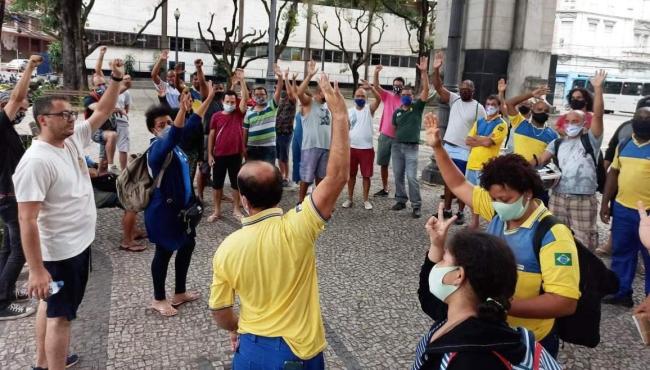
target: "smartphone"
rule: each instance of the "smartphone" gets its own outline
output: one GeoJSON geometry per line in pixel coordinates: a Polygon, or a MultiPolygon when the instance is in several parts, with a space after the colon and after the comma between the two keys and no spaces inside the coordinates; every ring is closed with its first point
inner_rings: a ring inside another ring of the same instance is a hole
{"type": "Polygon", "coordinates": [[[285,361],[283,365],[283,370],[301,370],[305,367],[303,367],[303,362],[301,361],[285,361]]]}

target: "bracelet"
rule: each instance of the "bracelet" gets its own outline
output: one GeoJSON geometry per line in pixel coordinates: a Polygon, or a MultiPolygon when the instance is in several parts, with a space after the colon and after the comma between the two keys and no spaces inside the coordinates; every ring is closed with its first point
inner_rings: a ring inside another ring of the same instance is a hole
{"type": "Polygon", "coordinates": [[[121,78],[116,77],[111,74],[111,79],[114,81],[119,82],[123,81],[123,77],[121,78]]]}

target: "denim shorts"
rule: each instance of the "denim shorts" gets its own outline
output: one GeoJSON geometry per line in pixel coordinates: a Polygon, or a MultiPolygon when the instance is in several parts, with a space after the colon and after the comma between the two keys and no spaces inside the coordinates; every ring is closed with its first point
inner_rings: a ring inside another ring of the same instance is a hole
{"type": "Polygon", "coordinates": [[[329,156],[329,150],[320,148],[312,148],[308,149],[301,150],[300,177],[302,182],[311,183],[316,179],[321,179],[325,177],[326,173],[327,164],[329,156]]]}

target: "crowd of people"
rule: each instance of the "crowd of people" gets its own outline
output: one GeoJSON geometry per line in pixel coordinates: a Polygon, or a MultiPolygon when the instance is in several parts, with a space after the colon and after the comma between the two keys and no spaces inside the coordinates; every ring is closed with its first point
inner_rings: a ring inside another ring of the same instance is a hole
{"type": "MultiPolygon", "coordinates": [[[[581,275],[584,253],[610,254],[618,288],[602,299],[603,303],[633,307],[632,288],[639,252],[648,272],[650,240],[650,97],[641,100],[632,119],[619,128],[602,157],[604,109],[603,86],[607,73],[598,70],[590,81],[594,92],[575,87],[567,97],[571,109],[551,125],[546,86],[506,99],[507,82],[502,79],[482,104],[474,98],[474,82],[461,81],[458,94],[443,87],[441,77],[444,55],[437,53],[430,68],[428,58],[422,56],[416,66],[421,81],[419,90],[397,77],[388,91],[378,84],[382,66],[376,66],[372,84],[364,80],[353,93],[353,106],[348,108],[337,83],[321,73],[316,86],[310,83],[319,72],[312,60],[300,84],[296,75],[275,67],[276,85],[271,93],[263,86],[249,87],[244,70],[238,68],[225,84],[206,80],[200,59],[187,85],[181,63],[161,78],[169,53],[164,49],[150,73],[159,102],[145,110],[145,123],[153,137],[143,157],[152,186],[143,214],[146,231],[137,228],[138,209],[122,201],[116,189],[116,176],[130,171],[129,140],[130,76],[125,74],[123,60],[112,59],[110,79],[101,72],[106,48],[101,48],[89,95],[84,100],[84,121],[77,121],[77,112],[66,97],[48,94],[32,103],[39,134],[27,150],[12,127],[26,115],[29,77],[23,77],[10,94],[0,95],[0,212],[4,225],[4,243],[0,257],[0,321],[33,315],[35,308],[18,303],[31,297],[39,299],[36,321],[36,369],[63,369],[79,360],[69,349],[71,328],[86,288],[97,219],[96,208],[117,207],[124,209],[122,251],[141,252],[147,247],[139,241],[146,237],[155,247],[151,267],[153,298],[150,307],[164,317],[175,316],[183,305],[200,299],[200,292],[187,289],[187,277],[196,243],[196,229],[204,212],[204,188],[212,184],[211,223],[223,219],[222,203],[232,203],[232,216],[243,225],[221,242],[215,253],[208,301],[215,323],[229,332],[234,357],[233,368],[324,369],[325,332],[320,308],[315,245],[337,207],[353,208],[357,175],[361,174],[363,208],[373,210],[370,192],[375,163],[380,167],[381,189],[372,197],[388,197],[391,192],[388,169],[392,160],[395,212],[410,206],[413,219],[422,217],[422,199],[417,173],[422,129],[426,145],[431,147],[445,185],[438,212],[425,222],[430,245],[420,272],[418,295],[422,309],[435,322],[414,348],[414,369],[495,369],[534,362],[544,369],[561,368],[556,360],[562,339],[557,320],[574,315],[585,293],[581,275]],[[440,102],[450,106],[449,121],[443,135],[434,114],[423,112],[429,98],[429,76],[440,102]],[[611,225],[611,241],[598,248],[597,216],[611,225]],[[279,206],[285,189],[298,188],[297,204],[285,213],[279,206]],[[167,297],[165,281],[175,251],[175,295],[167,297]],[[446,239],[451,226],[465,224],[465,207],[471,208],[469,227],[446,239]],[[30,273],[25,289],[16,285],[25,260],[30,273]],[[92,141],[100,146],[97,164],[85,152],[92,141]],[[376,152],[373,118],[382,105],[376,152]],[[52,282],[64,282],[60,290],[53,294],[52,282]],[[347,185],[347,196],[339,205],[339,197],[347,185]],[[232,193],[225,195],[226,174],[232,193]],[[489,223],[480,231],[480,217],[489,223]],[[457,212],[452,211],[453,198],[458,202],[457,212]]],[[[25,76],[42,62],[40,56],[31,56],[25,76]]],[[[650,313],[650,298],[634,310],[650,313]]],[[[645,294],[650,293],[650,279],[646,273],[645,294]]]]}

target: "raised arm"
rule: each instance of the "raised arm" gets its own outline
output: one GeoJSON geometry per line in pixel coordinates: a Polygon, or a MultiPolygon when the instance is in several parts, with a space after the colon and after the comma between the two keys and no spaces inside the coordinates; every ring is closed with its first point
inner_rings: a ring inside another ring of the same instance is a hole
{"type": "Polygon", "coordinates": [[[369,108],[370,108],[371,115],[374,116],[375,111],[377,110],[381,102],[381,97],[379,91],[368,83],[368,81],[364,79],[360,80],[362,85],[360,86],[363,88],[367,91],[372,91],[374,98],[373,102],[371,103],[369,108]]]}
{"type": "Polygon", "coordinates": [[[281,92],[284,86],[284,80],[283,75],[281,70],[277,64],[274,64],[274,72],[277,79],[277,82],[275,88],[273,99],[276,106],[280,104],[279,103],[281,98],[281,92]]]}
{"type": "Polygon", "coordinates": [[[442,67],[444,59],[444,54],[439,50],[435,55],[433,65],[433,85],[435,89],[439,96],[440,102],[445,103],[449,103],[450,97],[450,92],[444,87],[443,82],[440,76],[440,68],[442,67]]]}
{"type": "Polygon", "coordinates": [[[180,99],[179,110],[174,120],[173,125],[178,128],[182,128],[185,126],[186,118],[186,114],[191,110],[192,104],[192,99],[190,93],[182,92],[180,99]]]}
{"type": "Polygon", "coordinates": [[[316,64],[314,60],[310,60],[308,64],[308,71],[298,89],[296,94],[298,98],[303,106],[308,106],[311,104],[311,100],[305,93],[309,84],[311,80],[315,75],[318,70],[316,64]]]}
{"type": "Polygon", "coordinates": [[[607,75],[606,71],[601,69],[596,72],[595,76],[590,79],[591,83],[594,89],[594,95],[593,114],[592,121],[590,129],[594,137],[599,138],[602,136],[603,132],[604,101],[603,96],[603,84],[605,80],[607,75]]]}
{"type": "Polygon", "coordinates": [[[375,66],[374,72],[373,75],[373,84],[372,86],[373,92],[380,97],[382,92],[386,92],[381,86],[379,79],[379,75],[383,68],[382,64],[375,66]]]}
{"type": "Polygon", "coordinates": [[[174,74],[175,86],[178,91],[183,91],[185,88],[185,83],[181,78],[182,74],[183,76],[185,72],[185,70],[181,68],[181,64],[177,62],[174,69],[175,73],[174,74]]]}
{"type": "Polygon", "coordinates": [[[117,102],[119,94],[121,80],[124,75],[124,62],[120,59],[115,59],[110,63],[111,69],[111,75],[112,81],[110,82],[108,87],[97,104],[93,113],[88,119],[93,131],[97,130],[102,124],[104,124],[113,112],[117,102]]]}
{"type": "Polygon", "coordinates": [[[200,59],[196,59],[194,62],[195,67],[197,76],[198,80],[199,78],[200,91],[201,95],[204,99],[209,95],[210,91],[210,89],[207,84],[206,81],[203,69],[203,61],[200,59]]]}
{"type": "Polygon", "coordinates": [[[152,69],[151,76],[152,79],[155,84],[158,85],[162,82],[159,75],[162,64],[167,62],[169,51],[168,49],[163,49],[158,59],[154,65],[152,69]]]}
{"type": "MultiPolygon", "coordinates": [[[[23,103],[27,104],[25,101],[28,91],[32,73],[36,67],[42,63],[43,59],[40,55],[31,55],[22,76],[12,91],[9,100],[3,109],[8,119],[11,121],[15,120],[17,114],[23,103]]],[[[26,104],[23,108],[27,108],[26,104]]]]}
{"type": "Polygon", "coordinates": [[[519,104],[533,97],[539,99],[540,99],[545,95],[549,93],[550,91],[547,85],[541,85],[534,90],[530,92],[514,97],[510,99],[506,100],[506,105],[508,109],[508,116],[515,116],[518,112],[515,107],[519,104]]]}
{"type": "Polygon", "coordinates": [[[103,78],[104,76],[102,69],[103,61],[107,48],[106,46],[101,46],[99,50],[99,55],[95,65],[95,75],[96,75],[103,78]]]}
{"type": "Polygon", "coordinates": [[[204,117],[205,113],[208,109],[216,93],[216,86],[213,86],[213,85],[212,81],[207,81],[206,85],[208,89],[208,94],[204,99],[201,105],[194,112],[194,113],[202,118],[204,117]]]}
{"type": "Polygon", "coordinates": [[[433,148],[435,159],[444,181],[458,199],[471,207],[473,206],[473,187],[470,183],[466,181],[465,177],[456,166],[450,158],[448,154],[443,147],[437,117],[432,113],[427,113],[424,118],[426,134],[426,143],[433,148]]]}
{"type": "Polygon", "coordinates": [[[234,88],[235,83],[239,83],[241,91],[241,97],[239,105],[239,109],[241,113],[245,114],[248,108],[247,106],[247,102],[249,98],[249,93],[247,85],[245,81],[245,73],[243,69],[237,68],[231,79],[231,82],[234,88]]]}
{"type": "Polygon", "coordinates": [[[328,103],[328,107],[332,116],[332,129],[330,150],[325,177],[317,186],[312,195],[312,199],[316,208],[324,219],[330,219],[338,198],[349,178],[350,158],[349,129],[349,121],[347,109],[344,99],[339,90],[338,83],[334,82],[334,89],[331,85],[326,74],[322,73],[320,78],[319,85],[328,103]]]}
{"type": "Polygon", "coordinates": [[[291,102],[295,104],[297,100],[296,91],[297,90],[296,83],[297,74],[294,73],[290,79],[289,76],[289,70],[287,69],[284,74],[284,78],[286,86],[287,93],[287,97],[291,102]]]}
{"type": "Polygon", "coordinates": [[[416,67],[419,71],[421,76],[421,81],[420,83],[422,87],[421,88],[420,100],[424,102],[428,101],[429,95],[429,89],[428,66],[428,57],[422,56],[419,61],[419,64],[416,65],[416,67]]]}
{"type": "Polygon", "coordinates": [[[501,102],[500,110],[502,115],[507,116],[512,116],[516,114],[517,113],[511,114],[509,112],[506,102],[506,95],[507,85],[506,80],[502,78],[498,80],[497,90],[498,92],[498,96],[502,103],[501,102]]]}

